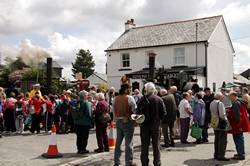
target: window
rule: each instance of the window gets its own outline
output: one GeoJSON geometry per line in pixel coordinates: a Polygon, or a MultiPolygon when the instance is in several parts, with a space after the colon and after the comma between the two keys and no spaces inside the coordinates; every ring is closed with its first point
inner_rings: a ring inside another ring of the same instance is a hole
{"type": "Polygon", "coordinates": [[[185,63],[185,48],[184,47],[182,48],[176,48],[174,49],[175,65],[184,65],[185,63]]]}
{"type": "Polygon", "coordinates": [[[130,66],[130,56],[127,52],[127,54],[122,54],[121,60],[121,64],[123,68],[131,67],[130,66]]]}

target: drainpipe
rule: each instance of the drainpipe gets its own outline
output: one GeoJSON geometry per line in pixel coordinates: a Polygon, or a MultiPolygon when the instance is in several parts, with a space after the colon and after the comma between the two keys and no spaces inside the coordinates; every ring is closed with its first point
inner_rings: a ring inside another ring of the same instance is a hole
{"type": "Polygon", "coordinates": [[[208,42],[206,42],[204,43],[205,47],[205,74],[204,72],[205,78],[205,87],[209,86],[208,85],[208,78],[207,80],[208,74],[208,58],[207,54],[208,50],[207,52],[208,44],[208,42]]]}

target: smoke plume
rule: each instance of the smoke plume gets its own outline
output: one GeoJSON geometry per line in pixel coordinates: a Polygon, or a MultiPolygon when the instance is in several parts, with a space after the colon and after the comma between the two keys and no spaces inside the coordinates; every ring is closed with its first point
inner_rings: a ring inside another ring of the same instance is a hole
{"type": "Polygon", "coordinates": [[[32,44],[29,40],[24,40],[20,45],[20,50],[17,56],[21,58],[26,65],[36,67],[43,62],[45,62],[46,58],[51,56],[49,54],[46,50],[45,50],[41,48],[37,47],[33,45],[32,44]]]}

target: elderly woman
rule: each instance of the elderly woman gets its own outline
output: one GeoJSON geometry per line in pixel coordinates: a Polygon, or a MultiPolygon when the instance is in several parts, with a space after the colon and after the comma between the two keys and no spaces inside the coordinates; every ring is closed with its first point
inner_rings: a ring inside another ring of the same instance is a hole
{"type": "MultiPolygon", "coordinates": [[[[227,161],[230,159],[225,158],[225,155],[227,143],[227,132],[228,128],[222,129],[218,124],[218,127],[214,128],[215,137],[214,146],[214,159],[222,161],[227,161]]],[[[212,117],[218,118],[228,122],[228,121],[224,104],[222,102],[224,97],[222,93],[221,92],[217,92],[215,95],[215,99],[211,102],[210,107],[212,117]]]]}
{"type": "Polygon", "coordinates": [[[109,110],[109,106],[107,102],[105,101],[105,97],[103,93],[98,93],[97,96],[98,103],[97,103],[95,112],[96,133],[97,142],[98,146],[98,149],[95,150],[95,152],[100,153],[105,151],[109,151],[108,139],[107,132],[108,121],[109,121],[107,116],[109,116],[108,112],[109,110]]]}
{"type": "MultiPolygon", "coordinates": [[[[203,100],[202,99],[202,93],[197,93],[195,96],[195,100],[193,110],[193,119],[194,123],[195,123],[201,128],[203,128],[205,123],[205,104],[203,100]]],[[[200,144],[198,143],[202,143],[202,140],[204,135],[202,135],[202,137],[198,139],[197,139],[195,143],[200,144]]]]}
{"type": "Polygon", "coordinates": [[[187,140],[189,131],[190,123],[190,118],[192,114],[192,110],[191,106],[189,102],[191,99],[191,98],[190,94],[185,92],[184,94],[183,92],[183,98],[180,103],[179,105],[180,119],[181,133],[180,131],[181,137],[181,143],[184,144],[188,144],[189,142],[187,140]]]}
{"type": "Polygon", "coordinates": [[[88,93],[88,92],[84,91],[79,92],[80,102],[79,100],[80,108],[73,111],[72,112],[73,117],[75,126],[75,130],[77,137],[76,143],[78,151],[77,153],[80,154],[85,154],[90,152],[86,149],[88,143],[89,131],[89,130],[92,126],[92,107],[91,103],[87,101],[88,93]]]}

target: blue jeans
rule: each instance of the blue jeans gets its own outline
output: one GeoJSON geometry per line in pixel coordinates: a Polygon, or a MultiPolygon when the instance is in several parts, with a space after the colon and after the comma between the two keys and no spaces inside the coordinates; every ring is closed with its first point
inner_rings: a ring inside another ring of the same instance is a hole
{"type": "Polygon", "coordinates": [[[245,158],[245,153],[244,142],[244,138],[243,133],[239,133],[241,134],[233,134],[233,138],[236,148],[237,153],[240,158],[245,158]]]}
{"type": "Polygon", "coordinates": [[[119,119],[117,120],[116,121],[116,128],[117,132],[116,143],[115,147],[114,160],[115,164],[120,165],[121,147],[121,143],[122,145],[123,138],[125,138],[125,158],[126,166],[132,165],[131,164],[133,160],[133,142],[134,126],[133,122],[129,120],[127,122],[123,122],[123,120],[119,119]]]}

